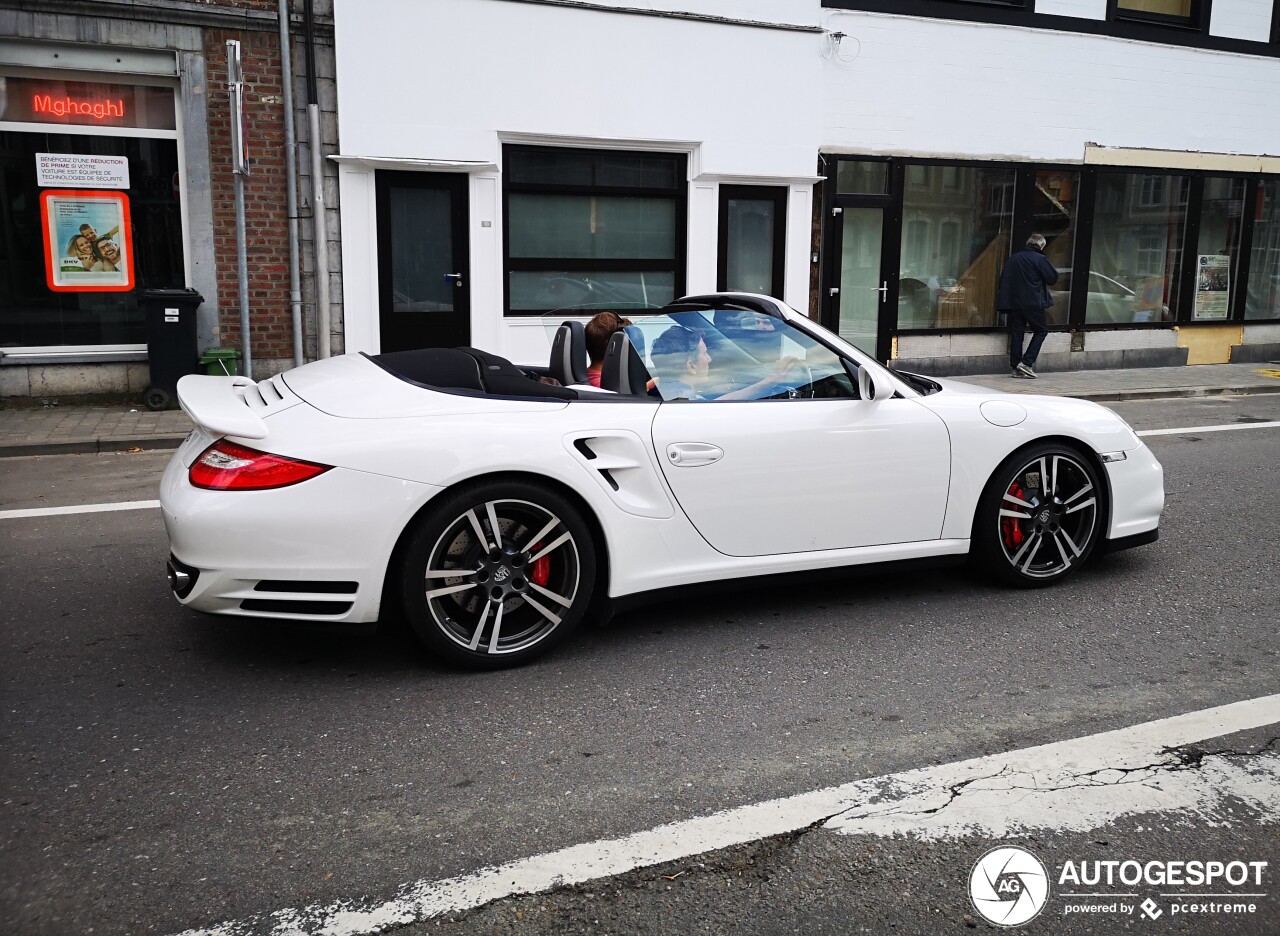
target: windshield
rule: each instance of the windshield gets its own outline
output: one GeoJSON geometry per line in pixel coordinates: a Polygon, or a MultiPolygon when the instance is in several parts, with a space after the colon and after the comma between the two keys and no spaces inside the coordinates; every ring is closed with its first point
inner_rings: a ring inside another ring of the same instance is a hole
{"type": "MultiPolygon", "coordinates": [[[[782,319],[745,308],[693,308],[676,305],[658,313],[645,309],[606,309],[594,330],[588,318],[588,348],[599,350],[603,343],[590,337],[602,322],[613,331],[622,326],[650,376],[651,395],[664,401],[686,400],[691,402],[857,396],[855,384],[846,371],[842,359],[824,345],[782,319]]],[[[549,339],[565,318],[581,318],[580,309],[556,311],[545,317],[549,339]]],[[[591,365],[600,366],[593,354],[591,365]]]]}

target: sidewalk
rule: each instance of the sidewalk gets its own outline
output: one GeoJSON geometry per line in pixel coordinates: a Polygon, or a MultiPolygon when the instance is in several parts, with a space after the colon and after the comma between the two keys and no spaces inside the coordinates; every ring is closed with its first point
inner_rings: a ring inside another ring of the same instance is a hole
{"type": "MultiPolygon", "coordinates": [[[[176,449],[193,425],[181,410],[154,412],[128,404],[98,407],[57,405],[0,409],[0,457],[123,451],[131,448],[154,449],[176,449]]],[[[1115,370],[1086,370],[1042,373],[1036,380],[1014,378],[1005,373],[968,376],[956,379],[1009,393],[1072,396],[1103,402],[1235,394],[1280,393],[1280,365],[1250,364],[1227,364],[1115,370]]]]}

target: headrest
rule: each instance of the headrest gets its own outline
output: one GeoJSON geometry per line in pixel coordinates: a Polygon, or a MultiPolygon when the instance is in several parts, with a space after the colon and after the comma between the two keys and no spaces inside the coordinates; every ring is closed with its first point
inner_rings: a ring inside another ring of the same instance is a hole
{"type": "Polygon", "coordinates": [[[587,383],[587,357],[584,325],[577,321],[565,321],[558,328],[554,337],[549,365],[549,374],[564,386],[587,383]]]}
{"type": "Polygon", "coordinates": [[[643,332],[639,326],[633,325],[623,326],[632,345],[642,360],[646,350],[645,338],[643,332]]]}
{"type": "Polygon", "coordinates": [[[629,328],[614,332],[608,343],[602,367],[601,380],[601,388],[625,395],[642,396],[647,393],[647,384],[650,376],[640,356],[630,340],[628,334],[629,328]]]}

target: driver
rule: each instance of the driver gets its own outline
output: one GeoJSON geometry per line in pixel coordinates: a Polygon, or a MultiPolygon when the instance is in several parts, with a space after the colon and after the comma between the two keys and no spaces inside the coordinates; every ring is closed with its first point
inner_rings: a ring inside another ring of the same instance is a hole
{"type": "Polygon", "coordinates": [[[721,401],[755,400],[772,394],[800,362],[796,357],[788,355],[778,359],[769,374],[749,385],[723,394],[712,393],[707,387],[711,372],[712,358],[701,335],[693,329],[677,324],[668,328],[654,341],[650,356],[659,394],[664,401],[679,399],[702,401],[713,399],[721,401]]]}

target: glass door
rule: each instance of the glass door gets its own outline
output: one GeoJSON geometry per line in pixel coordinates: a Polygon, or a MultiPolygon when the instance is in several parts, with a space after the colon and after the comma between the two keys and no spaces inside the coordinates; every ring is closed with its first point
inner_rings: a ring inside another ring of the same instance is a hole
{"type": "Polygon", "coordinates": [[[890,195],[891,167],[887,161],[841,160],[837,166],[835,192],[826,206],[829,219],[823,292],[822,320],[826,326],[857,347],[883,361],[890,358],[898,297],[897,273],[900,196],[890,195]]]}
{"type": "Polygon", "coordinates": [[[470,344],[469,274],[466,229],[468,179],[465,175],[424,172],[377,172],[377,203],[379,248],[380,350],[384,352],[427,347],[456,347],[470,344]]]}
{"type": "Polygon", "coordinates": [[[872,207],[848,207],[842,213],[840,262],[837,301],[837,330],[841,337],[868,353],[877,356],[877,341],[881,315],[889,287],[882,271],[882,248],[884,240],[884,209],[872,207]]]}

